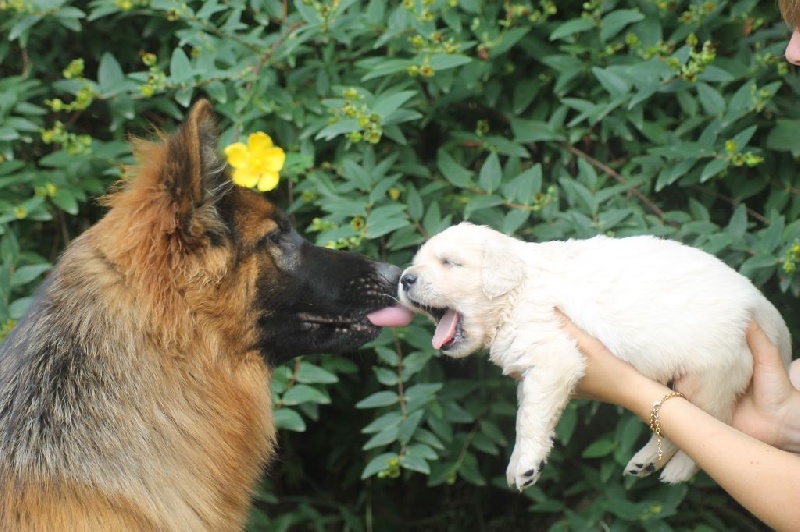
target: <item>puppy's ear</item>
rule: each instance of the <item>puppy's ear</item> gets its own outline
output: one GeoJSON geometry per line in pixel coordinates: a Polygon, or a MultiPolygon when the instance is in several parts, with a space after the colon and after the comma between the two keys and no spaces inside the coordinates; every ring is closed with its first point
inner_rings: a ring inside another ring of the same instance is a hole
{"type": "Polygon", "coordinates": [[[232,182],[227,176],[225,163],[219,156],[217,123],[211,104],[206,100],[200,100],[191,108],[185,121],[177,131],[166,139],[166,162],[161,169],[161,182],[168,192],[173,205],[178,230],[186,243],[198,242],[206,235],[218,233],[225,229],[214,206],[224,194],[232,188],[232,182]]]}
{"type": "Polygon", "coordinates": [[[500,239],[489,236],[484,242],[484,253],[482,265],[482,286],[484,294],[491,299],[502,296],[520,284],[524,277],[524,263],[500,239]]]}

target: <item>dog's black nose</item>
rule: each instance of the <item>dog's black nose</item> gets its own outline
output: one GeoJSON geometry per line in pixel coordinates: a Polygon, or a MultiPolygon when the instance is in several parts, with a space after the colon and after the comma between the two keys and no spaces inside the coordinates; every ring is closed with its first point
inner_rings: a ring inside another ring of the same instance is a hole
{"type": "Polygon", "coordinates": [[[412,285],[416,283],[417,279],[417,276],[411,273],[404,273],[400,279],[400,283],[404,290],[409,290],[412,285]]]}
{"type": "Polygon", "coordinates": [[[398,267],[394,265],[386,263],[378,263],[376,270],[377,274],[385,279],[389,285],[396,285],[401,274],[402,270],[398,267]]]}

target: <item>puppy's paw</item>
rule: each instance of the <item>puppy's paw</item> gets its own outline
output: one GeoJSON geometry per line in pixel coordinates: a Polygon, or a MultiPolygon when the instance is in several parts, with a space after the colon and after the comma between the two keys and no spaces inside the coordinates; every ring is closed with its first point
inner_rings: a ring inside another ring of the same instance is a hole
{"type": "Polygon", "coordinates": [[[693,460],[687,455],[679,450],[664,467],[660,476],[661,482],[672,484],[688,481],[697,471],[697,466],[693,460]]]}
{"type": "Polygon", "coordinates": [[[653,473],[657,469],[655,462],[639,462],[634,459],[632,459],[627,465],[624,471],[624,475],[639,477],[641,478],[646,477],[653,473]]]}
{"type": "Polygon", "coordinates": [[[513,486],[521,491],[535,483],[539,477],[546,458],[541,453],[537,453],[532,443],[522,444],[518,443],[515,447],[507,471],[507,481],[509,486],[513,486]]]}

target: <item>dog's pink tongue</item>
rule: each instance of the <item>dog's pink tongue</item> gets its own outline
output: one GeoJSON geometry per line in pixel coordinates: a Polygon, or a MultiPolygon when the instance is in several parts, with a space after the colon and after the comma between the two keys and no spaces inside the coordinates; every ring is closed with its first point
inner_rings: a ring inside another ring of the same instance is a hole
{"type": "Polygon", "coordinates": [[[437,325],[432,340],[432,344],[435,349],[439,349],[444,345],[451,341],[455,337],[458,321],[458,315],[456,311],[449,308],[437,325]]]}
{"type": "Polygon", "coordinates": [[[394,307],[388,307],[374,312],[367,315],[367,319],[374,325],[380,327],[394,327],[407,325],[411,322],[412,316],[410,311],[404,307],[396,306],[394,307]]]}

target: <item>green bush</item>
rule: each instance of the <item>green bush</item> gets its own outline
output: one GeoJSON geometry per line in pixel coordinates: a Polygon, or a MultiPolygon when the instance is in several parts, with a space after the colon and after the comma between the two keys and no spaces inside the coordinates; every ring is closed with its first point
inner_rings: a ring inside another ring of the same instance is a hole
{"type": "MultiPolygon", "coordinates": [[[[404,265],[421,242],[450,224],[468,218],[529,240],[649,233],[680,240],[715,254],[752,279],[780,307],[793,330],[800,276],[793,275],[800,256],[800,184],[797,177],[800,84],[781,57],[789,33],[771,2],[656,0],[599,1],[369,0],[190,0],[0,0],[0,321],[6,333],[24,311],[32,291],[68,241],[103,214],[93,200],[132,163],[127,135],[152,136],[155,128],[171,130],[199,95],[211,99],[224,124],[221,148],[261,129],[289,154],[280,185],[270,196],[291,213],[299,229],[318,244],[348,249],[404,265]]],[[[623,465],[648,434],[643,422],[607,406],[573,402],[558,427],[558,442],[538,484],[519,495],[505,487],[504,471],[514,438],[515,385],[480,355],[459,363],[442,358],[430,348],[431,326],[421,319],[408,328],[388,332],[353,358],[318,357],[299,360],[276,370],[273,388],[281,437],[280,457],[266,476],[252,513],[251,529],[386,530],[760,530],[761,525],[703,474],[679,487],[621,477],[623,465]]]]}

